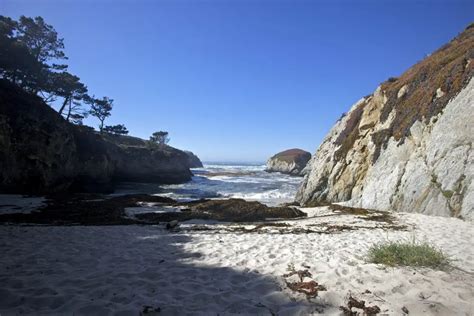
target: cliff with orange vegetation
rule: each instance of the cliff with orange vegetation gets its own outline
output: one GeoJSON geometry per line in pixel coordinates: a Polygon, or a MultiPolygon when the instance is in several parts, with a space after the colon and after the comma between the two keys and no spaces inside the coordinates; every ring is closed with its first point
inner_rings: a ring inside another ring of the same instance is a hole
{"type": "Polygon", "coordinates": [[[309,171],[297,195],[297,201],[304,205],[341,202],[354,206],[393,211],[418,212],[437,215],[474,218],[474,153],[471,148],[474,138],[474,83],[472,79],[474,72],[474,25],[470,25],[465,31],[425,59],[412,67],[398,78],[392,78],[381,84],[374,93],[358,101],[347,114],[336,123],[316,152],[308,167],[309,171]]]}

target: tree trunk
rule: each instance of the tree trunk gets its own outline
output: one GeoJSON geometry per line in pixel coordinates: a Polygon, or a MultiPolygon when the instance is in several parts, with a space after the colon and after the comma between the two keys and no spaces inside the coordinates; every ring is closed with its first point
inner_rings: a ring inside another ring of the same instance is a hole
{"type": "Polygon", "coordinates": [[[66,117],[66,121],[70,122],[69,121],[72,109],[72,99],[69,103],[68,112],[66,117]]]}
{"type": "Polygon", "coordinates": [[[61,115],[65,108],[70,98],[69,96],[65,98],[63,103],[59,111],[57,112],[61,115]]]}

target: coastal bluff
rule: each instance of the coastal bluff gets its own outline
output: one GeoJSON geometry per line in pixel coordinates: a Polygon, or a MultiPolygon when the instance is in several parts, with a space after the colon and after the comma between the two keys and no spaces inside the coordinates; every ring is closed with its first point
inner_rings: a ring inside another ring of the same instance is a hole
{"type": "Polygon", "coordinates": [[[278,172],[291,175],[298,176],[303,176],[303,171],[311,157],[311,154],[308,152],[297,148],[283,151],[273,156],[267,161],[266,166],[266,172],[278,172]]]}
{"type": "Polygon", "coordinates": [[[187,150],[183,151],[188,155],[188,160],[190,169],[191,168],[202,168],[204,167],[202,162],[199,157],[192,152],[190,151],[185,151],[187,150]]]}
{"type": "Polygon", "coordinates": [[[391,78],[382,84],[371,94],[359,100],[334,126],[318,148],[308,166],[308,172],[295,199],[302,205],[309,206],[341,202],[350,206],[390,211],[413,212],[435,215],[474,219],[474,112],[474,25],[470,25],[462,33],[428,57],[414,65],[398,78],[391,78]]]}
{"type": "Polygon", "coordinates": [[[141,139],[129,136],[107,135],[96,132],[90,127],[74,125],[65,120],[39,97],[26,92],[5,80],[0,80],[0,192],[43,194],[68,191],[85,192],[112,192],[116,183],[122,181],[138,182],[181,183],[191,180],[192,173],[189,169],[188,155],[182,151],[169,146],[154,148],[147,146],[147,142],[141,139]]]}

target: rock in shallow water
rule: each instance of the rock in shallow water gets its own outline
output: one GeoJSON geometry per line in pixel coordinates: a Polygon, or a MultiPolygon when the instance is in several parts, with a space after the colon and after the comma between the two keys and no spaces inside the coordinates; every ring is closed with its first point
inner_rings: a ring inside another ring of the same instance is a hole
{"type": "Polygon", "coordinates": [[[160,213],[138,214],[137,218],[148,220],[168,221],[174,219],[184,220],[197,219],[225,221],[232,222],[247,222],[260,221],[272,218],[289,218],[306,217],[307,214],[293,207],[270,207],[255,201],[248,201],[241,199],[228,199],[224,200],[202,200],[177,204],[188,209],[178,213],[160,213]]]}
{"type": "Polygon", "coordinates": [[[27,214],[8,214],[0,215],[0,223],[30,223],[64,225],[117,225],[142,224],[157,224],[161,222],[168,222],[171,229],[178,226],[178,221],[182,221],[194,219],[212,220],[232,222],[244,222],[263,221],[267,219],[282,218],[291,218],[306,217],[307,214],[294,207],[270,207],[258,202],[239,199],[217,200],[202,200],[180,203],[170,198],[143,194],[135,194],[112,197],[92,194],[69,194],[49,196],[46,201],[47,205],[41,207],[35,212],[27,214]],[[131,208],[135,211],[133,215],[127,214],[127,209],[131,208]],[[138,209],[143,208],[143,213],[138,209]],[[166,212],[167,207],[171,212],[166,212]]]}
{"type": "Polygon", "coordinates": [[[311,158],[311,154],[310,153],[300,149],[291,149],[279,153],[270,158],[267,162],[266,172],[279,172],[292,175],[299,176],[304,175],[304,169],[311,158]]]}

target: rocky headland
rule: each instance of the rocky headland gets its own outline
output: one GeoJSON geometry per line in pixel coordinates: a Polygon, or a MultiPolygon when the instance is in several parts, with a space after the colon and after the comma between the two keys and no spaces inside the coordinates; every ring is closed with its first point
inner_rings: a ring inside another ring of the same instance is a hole
{"type": "Polygon", "coordinates": [[[115,183],[122,181],[138,182],[181,183],[191,180],[189,155],[184,152],[169,146],[149,146],[147,142],[135,137],[101,134],[86,126],[73,125],[65,120],[41,99],[4,80],[0,80],[0,166],[0,191],[6,193],[26,193],[43,194],[68,191],[91,192],[111,192],[115,183]]]}
{"type": "Polygon", "coordinates": [[[311,158],[311,153],[305,151],[300,149],[291,149],[278,153],[270,158],[267,162],[266,167],[266,172],[278,172],[292,175],[296,176],[300,176],[304,175],[304,169],[311,158]]]}
{"type": "Polygon", "coordinates": [[[474,72],[474,25],[470,25],[465,31],[425,59],[412,67],[398,78],[391,78],[382,84],[371,94],[361,99],[336,123],[317,150],[309,164],[307,174],[297,195],[297,201],[306,206],[340,202],[353,206],[391,211],[416,212],[433,215],[450,216],[474,219],[474,152],[472,147],[474,139],[474,83],[472,79],[474,72]]]}

